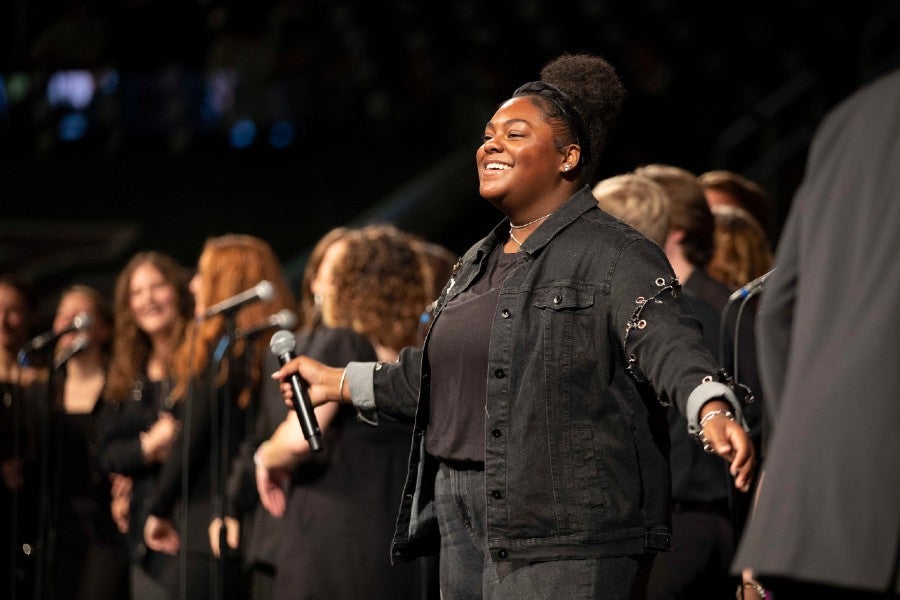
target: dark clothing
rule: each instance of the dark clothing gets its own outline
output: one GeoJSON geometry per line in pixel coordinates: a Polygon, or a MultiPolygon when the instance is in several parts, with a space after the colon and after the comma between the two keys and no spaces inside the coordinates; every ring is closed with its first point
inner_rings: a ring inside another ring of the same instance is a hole
{"type": "Polygon", "coordinates": [[[533,563],[521,562],[493,562],[486,542],[486,501],[484,469],[466,467],[459,469],[442,462],[435,481],[436,510],[441,532],[440,571],[442,589],[450,591],[453,600],[493,600],[497,598],[525,599],[530,598],[551,598],[589,600],[633,600],[633,590],[642,588],[652,561],[652,555],[622,556],[577,560],[564,560],[533,563]]]}
{"type": "MultiPolygon", "coordinates": [[[[546,561],[640,554],[670,548],[668,437],[664,408],[656,398],[642,397],[625,366],[633,355],[632,372],[642,371],[662,398],[674,402],[695,427],[700,405],[715,397],[727,397],[739,415],[740,409],[727,386],[703,379],[714,376],[719,366],[702,344],[696,320],[686,313],[671,268],[658,246],[628,226],[600,210],[589,189],[583,188],[537,228],[522,246],[523,260],[503,282],[491,330],[485,408],[487,537],[493,561],[546,561]]],[[[375,406],[382,414],[415,415],[415,438],[393,549],[394,559],[400,560],[439,549],[434,517],[434,484],[438,462],[424,451],[423,440],[429,418],[431,376],[428,339],[423,351],[404,349],[399,362],[374,369],[375,406]]],[[[470,249],[436,305],[435,327],[445,306],[483,275],[487,255],[507,239],[509,221],[502,221],[491,234],[470,249]]]]}
{"type": "Polygon", "coordinates": [[[162,570],[173,566],[166,567],[166,563],[175,560],[170,556],[154,552],[146,547],[143,536],[143,525],[148,514],[148,501],[160,469],[159,463],[150,464],[145,461],[140,442],[140,433],[150,429],[161,411],[169,411],[174,407],[169,394],[169,381],[152,381],[142,375],[135,381],[129,396],[110,402],[109,414],[100,436],[98,461],[104,472],[128,476],[133,480],[129,508],[129,526],[127,537],[132,564],[143,568],[152,579],[159,579],[162,570]]]}
{"type": "Polygon", "coordinates": [[[64,375],[50,381],[53,400],[47,430],[48,438],[44,449],[47,453],[46,495],[41,496],[43,540],[39,545],[43,550],[39,558],[49,579],[45,580],[43,597],[50,599],[109,600],[128,598],[128,559],[126,541],[114,524],[110,510],[110,481],[99,465],[97,459],[98,428],[106,417],[107,404],[99,398],[91,413],[67,413],[62,410],[64,375]]]}
{"type": "Polygon", "coordinates": [[[10,466],[17,465],[22,478],[21,488],[9,488],[4,479],[0,479],[0,562],[0,597],[33,598],[33,591],[35,571],[35,555],[22,552],[23,544],[35,548],[37,532],[37,512],[39,493],[39,435],[42,413],[40,409],[46,405],[45,388],[39,385],[22,386],[16,383],[0,382],[0,461],[10,466]]]}
{"type": "MultiPolygon", "coordinates": [[[[672,476],[672,550],[657,556],[650,574],[646,592],[648,600],[716,600],[730,596],[739,580],[730,576],[728,572],[735,545],[735,497],[727,464],[720,457],[704,452],[697,440],[688,435],[686,418],[676,410],[669,409],[667,413],[671,443],[670,457],[672,476]]],[[[691,293],[686,284],[684,297],[689,309],[701,321],[704,344],[709,351],[717,354],[719,347],[719,314],[710,304],[691,293]]]]}
{"type": "Polygon", "coordinates": [[[768,576],[843,589],[849,598],[856,591],[900,593],[898,550],[900,546],[900,368],[900,311],[896,308],[900,290],[900,234],[900,70],[895,70],[843,102],[826,117],[813,138],[804,179],[796,194],[780,240],[773,271],[761,296],[757,327],[760,371],[774,425],[758,496],[732,569],[752,568],[761,582],[768,576]]]}
{"type": "MultiPolygon", "coordinates": [[[[323,451],[296,469],[293,475],[286,511],[281,527],[285,532],[276,562],[275,600],[311,600],[325,598],[336,600],[399,600],[424,598],[424,563],[412,563],[398,567],[390,566],[390,543],[394,527],[397,502],[401,495],[411,433],[411,426],[385,419],[377,429],[357,421],[353,408],[342,407],[323,435],[323,451]]],[[[307,354],[331,366],[342,366],[353,360],[375,360],[375,351],[365,337],[348,330],[322,328],[298,336],[298,354],[307,354]]]]}
{"type": "Polygon", "coordinates": [[[211,521],[220,514],[221,508],[217,501],[223,500],[225,469],[236,451],[244,429],[244,411],[237,408],[237,400],[245,382],[241,376],[245,371],[241,360],[233,358],[228,370],[231,375],[225,385],[213,385],[212,363],[193,381],[185,400],[176,405],[176,415],[182,423],[182,428],[176,438],[169,459],[160,470],[156,485],[148,501],[148,514],[172,520],[180,535],[180,552],[187,553],[186,588],[183,595],[179,578],[180,559],[175,561],[176,572],[168,571],[161,576],[173,599],[207,599],[216,594],[216,586],[222,586],[228,595],[237,592],[240,569],[228,552],[223,553],[224,567],[213,556],[209,543],[208,528],[211,521]],[[183,483],[187,484],[187,497],[182,496],[183,483]]]}
{"type": "Polygon", "coordinates": [[[500,293],[500,284],[521,259],[521,253],[506,254],[499,245],[489,256],[485,274],[468,291],[457,296],[443,308],[441,320],[430,336],[430,357],[432,374],[430,419],[425,442],[426,450],[435,457],[460,461],[484,461],[485,454],[484,427],[484,400],[487,383],[485,373],[487,368],[491,325],[500,293]]]}

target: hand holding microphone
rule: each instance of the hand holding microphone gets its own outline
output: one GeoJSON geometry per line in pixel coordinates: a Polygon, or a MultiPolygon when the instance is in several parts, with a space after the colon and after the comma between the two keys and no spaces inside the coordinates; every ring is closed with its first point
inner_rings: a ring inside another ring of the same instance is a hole
{"type": "MultiPolygon", "coordinates": [[[[287,375],[288,382],[291,388],[293,407],[297,414],[303,434],[312,452],[318,452],[322,450],[321,439],[321,434],[308,392],[308,383],[302,379],[296,371],[287,375]]],[[[286,330],[279,330],[272,337],[270,341],[270,350],[278,359],[282,367],[297,356],[294,353],[296,346],[294,334],[286,330]]]]}

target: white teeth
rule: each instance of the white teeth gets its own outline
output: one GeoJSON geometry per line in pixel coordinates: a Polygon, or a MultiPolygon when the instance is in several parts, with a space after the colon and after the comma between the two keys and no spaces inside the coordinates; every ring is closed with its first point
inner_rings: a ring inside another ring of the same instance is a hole
{"type": "Polygon", "coordinates": [[[508,165],[500,163],[489,163],[484,167],[488,170],[507,170],[512,168],[508,165]]]}

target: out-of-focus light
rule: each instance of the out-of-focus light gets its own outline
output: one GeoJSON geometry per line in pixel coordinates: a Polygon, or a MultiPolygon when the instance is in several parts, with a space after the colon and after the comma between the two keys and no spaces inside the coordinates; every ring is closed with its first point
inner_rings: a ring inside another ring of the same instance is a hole
{"type": "Polygon", "coordinates": [[[214,122],[220,119],[233,108],[238,80],[238,75],[236,71],[227,69],[219,69],[208,74],[204,86],[204,91],[201,112],[203,120],[207,122],[214,122]]]}
{"type": "Polygon", "coordinates": [[[9,103],[7,94],[6,89],[6,83],[2,75],[0,75],[0,120],[4,120],[8,117],[9,109],[9,103]]]}
{"type": "Polygon", "coordinates": [[[241,149],[246,148],[253,144],[256,136],[256,126],[252,120],[248,119],[242,119],[235,122],[232,126],[230,132],[230,142],[233,147],[241,149]]]}
{"type": "Polygon", "coordinates": [[[47,85],[47,96],[50,106],[67,106],[77,110],[83,110],[88,106],[93,98],[95,87],[94,79],[89,71],[80,70],[58,71],[51,76],[47,85]]]}
{"type": "Polygon", "coordinates": [[[282,149],[288,147],[294,142],[296,135],[296,131],[293,124],[286,120],[277,120],[271,127],[269,131],[269,142],[272,147],[278,149],[282,149]]]}
{"type": "Polygon", "coordinates": [[[67,114],[60,119],[58,133],[60,139],[66,142],[74,142],[84,137],[87,131],[88,124],[87,119],[84,114],[75,112],[67,114]]]}
{"type": "Polygon", "coordinates": [[[118,90],[120,79],[118,72],[113,69],[107,69],[101,73],[98,79],[97,86],[100,92],[107,95],[114,95],[118,90]]]}

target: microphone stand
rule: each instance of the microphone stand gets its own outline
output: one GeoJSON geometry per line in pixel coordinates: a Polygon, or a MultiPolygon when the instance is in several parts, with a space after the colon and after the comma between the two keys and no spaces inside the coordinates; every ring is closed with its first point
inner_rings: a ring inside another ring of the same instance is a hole
{"type": "Polygon", "coordinates": [[[235,339],[236,327],[235,310],[223,313],[225,320],[225,333],[214,352],[210,383],[212,392],[210,401],[214,403],[212,413],[212,449],[211,453],[212,469],[216,483],[215,501],[220,522],[219,537],[219,557],[217,562],[215,598],[224,600],[227,580],[227,565],[226,554],[228,547],[227,543],[226,508],[226,481],[229,453],[229,433],[231,413],[231,392],[233,372],[233,365],[229,364],[228,375],[222,386],[220,400],[215,380],[223,361],[230,352],[235,339]],[[219,411],[216,404],[221,401],[221,423],[219,419],[219,411]]]}
{"type": "MultiPolygon", "coordinates": [[[[49,364],[45,395],[45,401],[40,412],[40,452],[39,485],[37,528],[35,540],[36,548],[34,591],[36,600],[43,598],[45,585],[49,589],[50,596],[54,594],[52,583],[52,575],[47,568],[53,564],[53,555],[55,543],[55,526],[50,517],[51,513],[59,508],[52,505],[49,489],[50,481],[51,421],[55,410],[56,390],[58,383],[58,373],[63,365],[56,369],[53,364],[49,364]]],[[[57,472],[59,468],[59,450],[55,454],[57,472]]],[[[59,498],[58,493],[52,497],[58,502],[59,498]]]]}

